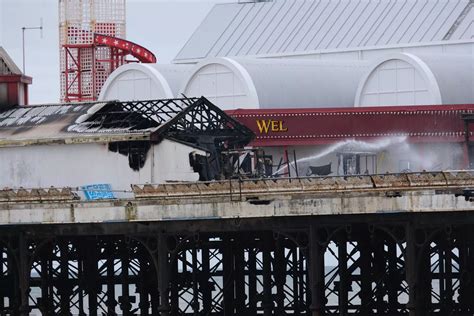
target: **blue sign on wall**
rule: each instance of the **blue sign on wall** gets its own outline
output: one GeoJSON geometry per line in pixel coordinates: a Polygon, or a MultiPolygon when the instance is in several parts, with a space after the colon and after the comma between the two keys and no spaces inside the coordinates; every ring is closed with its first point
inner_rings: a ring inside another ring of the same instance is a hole
{"type": "Polygon", "coordinates": [[[92,200],[111,199],[115,199],[115,197],[112,191],[112,189],[110,184],[93,184],[95,185],[90,185],[82,186],[81,189],[83,190],[86,200],[92,200]]]}

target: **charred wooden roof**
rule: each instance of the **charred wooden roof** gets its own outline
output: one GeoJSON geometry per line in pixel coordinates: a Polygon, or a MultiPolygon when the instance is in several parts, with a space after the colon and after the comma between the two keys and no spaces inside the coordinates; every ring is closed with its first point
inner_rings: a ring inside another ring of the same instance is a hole
{"type": "Polygon", "coordinates": [[[157,141],[167,137],[190,142],[197,137],[204,136],[210,136],[231,142],[245,144],[253,138],[254,134],[251,130],[229,116],[205,98],[188,98],[121,102],[117,101],[70,104],[55,104],[28,106],[19,106],[0,110],[0,146],[10,146],[27,145],[41,143],[66,143],[99,142],[141,140],[150,140],[157,141]]]}

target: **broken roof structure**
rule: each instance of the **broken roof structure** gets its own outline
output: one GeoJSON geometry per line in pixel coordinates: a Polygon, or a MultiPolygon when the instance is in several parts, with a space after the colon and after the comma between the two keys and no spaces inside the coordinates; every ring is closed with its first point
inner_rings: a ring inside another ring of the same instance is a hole
{"type": "Polygon", "coordinates": [[[130,190],[130,183],[162,183],[168,181],[180,181],[213,180],[221,177],[222,171],[219,158],[221,151],[246,146],[255,134],[248,128],[229,116],[204,98],[171,99],[123,102],[116,101],[73,104],[66,104],[6,107],[0,111],[0,187],[18,188],[57,187],[102,187],[123,192],[130,190]]]}
{"type": "Polygon", "coordinates": [[[232,144],[246,144],[252,139],[253,133],[246,127],[236,121],[206,99],[207,98],[188,98],[123,102],[115,101],[90,103],[38,105],[25,107],[13,107],[0,110],[0,146],[20,146],[43,143],[76,143],[143,140],[158,141],[164,138],[175,138],[176,140],[193,142],[199,137],[218,137],[220,141],[226,141],[232,144]]]}

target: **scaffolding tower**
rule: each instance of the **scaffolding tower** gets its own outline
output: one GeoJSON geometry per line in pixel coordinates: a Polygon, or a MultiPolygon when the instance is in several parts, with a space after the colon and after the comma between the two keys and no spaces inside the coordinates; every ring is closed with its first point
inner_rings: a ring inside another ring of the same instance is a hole
{"type": "Polygon", "coordinates": [[[59,0],[60,65],[61,97],[61,102],[77,102],[97,100],[101,89],[109,75],[118,67],[127,62],[126,56],[131,55],[137,59],[134,61],[152,63],[157,61],[154,54],[139,45],[125,40],[126,34],[126,5],[125,0],[59,0]]]}

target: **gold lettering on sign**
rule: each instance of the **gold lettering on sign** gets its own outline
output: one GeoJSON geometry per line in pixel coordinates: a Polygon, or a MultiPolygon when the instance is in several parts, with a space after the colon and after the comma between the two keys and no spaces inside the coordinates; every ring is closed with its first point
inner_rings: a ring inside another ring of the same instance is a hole
{"type": "Polygon", "coordinates": [[[279,121],[279,130],[280,132],[284,132],[288,131],[288,128],[284,128],[283,125],[283,121],[279,121]]]}
{"type": "Polygon", "coordinates": [[[288,131],[288,128],[284,127],[284,121],[272,120],[256,120],[257,125],[258,129],[261,134],[267,134],[270,132],[268,131],[275,132],[284,132],[288,131]]]}

